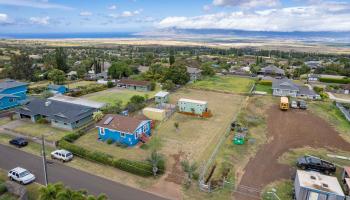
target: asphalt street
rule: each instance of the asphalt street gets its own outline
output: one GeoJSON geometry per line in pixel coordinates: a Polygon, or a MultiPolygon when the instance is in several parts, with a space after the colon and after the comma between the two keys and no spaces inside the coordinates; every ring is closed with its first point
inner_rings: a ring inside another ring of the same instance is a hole
{"type": "MultiPolygon", "coordinates": [[[[52,183],[61,182],[74,189],[85,189],[91,194],[97,195],[104,192],[111,200],[166,200],[163,198],[150,193],[140,190],[115,182],[90,174],[67,166],[62,163],[55,162],[51,162],[48,165],[48,180],[52,183]]],[[[44,178],[42,158],[8,146],[0,145],[0,168],[8,170],[18,166],[25,168],[35,174],[37,183],[44,184],[44,178]]]]}

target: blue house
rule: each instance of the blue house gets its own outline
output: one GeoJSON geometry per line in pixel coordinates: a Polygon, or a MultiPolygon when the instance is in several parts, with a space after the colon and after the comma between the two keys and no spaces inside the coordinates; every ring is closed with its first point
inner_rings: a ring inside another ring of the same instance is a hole
{"type": "Polygon", "coordinates": [[[98,132],[98,136],[100,140],[105,141],[111,138],[114,142],[118,142],[129,146],[133,146],[140,142],[145,142],[151,134],[151,120],[143,120],[125,116],[119,115],[108,114],[97,124],[98,132]]]}
{"type": "Polygon", "coordinates": [[[59,85],[51,84],[49,85],[48,86],[48,90],[51,92],[55,94],[63,94],[67,93],[69,89],[65,86],[63,85],[59,85]]]}
{"type": "Polygon", "coordinates": [[[22,104],[27,97],[26,94],[28,89],[28,83],[20,82],[14,80],[8,79],[5,80],[0,82],[0,110],[8,109],[19,105],[22,104]]]}

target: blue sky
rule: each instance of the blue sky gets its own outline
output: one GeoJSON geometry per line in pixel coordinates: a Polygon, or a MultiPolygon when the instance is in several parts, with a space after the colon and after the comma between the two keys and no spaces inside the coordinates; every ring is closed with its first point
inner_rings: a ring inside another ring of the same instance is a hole
{"type": "Polygon", "coordinates": [[[5,33],[87,32],[136,32],[175,27],[180,28],[211,29],[211,28],[248,30],[255,31],[350,31],[350,0],[224,0],[86,0],[82,1],[74,0],[0,0],[0,32],[5,33]]]}

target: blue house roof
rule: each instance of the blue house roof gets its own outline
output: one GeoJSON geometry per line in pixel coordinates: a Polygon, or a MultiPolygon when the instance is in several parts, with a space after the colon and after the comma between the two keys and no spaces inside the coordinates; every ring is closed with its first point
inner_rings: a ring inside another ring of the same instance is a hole
{"type": "Polygon", "coordinates": [[[19,98],[21,97],[10,94],[0,94],[0,99],[1,99],[5,97],[15,98],[19,98]]]}
{"type": "Polygon", "coordinates": [[[16,80],[9,79],[5,79],[5,80],[0,82],[0,92],[1,92],[7,89],[12,88],[23,86],[27,86],[28,84],[28,83],[16,81],[16,80]]]}

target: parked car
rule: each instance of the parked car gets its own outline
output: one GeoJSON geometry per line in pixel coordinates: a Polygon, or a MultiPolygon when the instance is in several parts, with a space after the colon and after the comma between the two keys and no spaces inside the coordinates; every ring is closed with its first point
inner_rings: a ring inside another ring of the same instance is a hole
{"type": "Polygon", "coordinates": [[[291,106],[290,104],[291,108],[298,108],[298,106],[297,101],[293,100],[292,99],[291,106]]]}
{"type": "Polygon", "coordinates": [[[27,170],[23,168],[19,167],[16,167],[8,172],[8,176],[10,180],[15,181],[19,183],[24,185],[29,183],[34,182],[36,177],[27,170]]]}
{"type": "Polygon", "coordinates": [[[26,139],[22,138],[15,138],[11,140],[10,139],[9,144],[16,146],[20,148],[20,147],[24,147],[28,145],[28,141],[26,139]]]}
{"type": "Polygon", "coordinates": [[[303,100],[301,100],[297,103],[299,104],[299,108],[302,109],[307,109],[307,103],[303,100]]]}
{"type": "Polygon", "coordinates": [[[328,175],[336,172],[336,167],[334,164],[316,157],[310,156],[302,156],[304,157],[300,157],[297,161],[297,167],[298,167],[304,170],[309,170],[318,171],[325,174],[329,174],[328,175]]]}
{"type": "Polygon", "coordinates": [[[72,160],[73,158],[73,154],[70,152],[66,150],[56,150],[51,153],[51,158],[54,159],[61,160],[62,162],[66,162],[72,160]]]}

